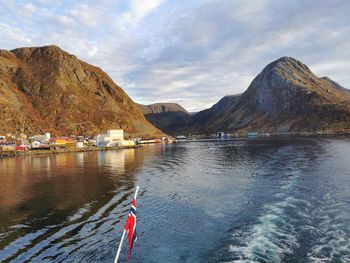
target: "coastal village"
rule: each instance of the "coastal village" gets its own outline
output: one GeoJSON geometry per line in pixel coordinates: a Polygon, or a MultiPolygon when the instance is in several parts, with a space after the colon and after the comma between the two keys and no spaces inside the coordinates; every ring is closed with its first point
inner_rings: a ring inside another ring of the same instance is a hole
{"type": "Polygon", "coordinates": [[[52,153],[69,152],[92,151],[115,149],[133,148],[148,144],[155,144],[160,143],[169,144],[175,142],[183,142],[215,140],[229,140],[237,138],[253,138],[262,137],[301,136],[330,135],[349,134],[350,130],[332,130],[312,132],[300,132],[278,133],[261,133],[257,132],[239,133],[232,134],[220,131],[214,134],[206,135],[190,135],[188,136],[180,135],[173,137],[165,137],[152,139],[134,138],[125,138],[123,129],[111,129],[102,134],[90,137],[81,135],[59,136],[53,136],[48,132],[44,134],[40,134],[29,136],[22,134],[18,136],[8,133],[4,135],[0,135],[0,157],[9,156],[13,156],[19,154],[39,154],[52,153]]]}
{"type": "Polygon", "coordinates": [[[31,136],[28,136],[24,134],[17,136],[10,133],[4,135],[0,135],[0,156],[14,155],[22,153],[32,154],[51,153],[65,152],[82,151],[129,148],[136,147],[141,144],[160,143],[172,143],[174,139],[170,137],[164,137],[160,139],[124,138],[124,133],[123,129],[115,129],[111,130],[107,130],[106,133],[96,135],[92,137],[78,136],[73,135],[67,136],[61,136],[57,137],[53,136],[48,132],[44,134],[39,134],[31,136]]]}
{"type": "MultiPolygon", "coordinates": [[[[135,138],[131,138],[125,139],[124,133],[124,129],[112,129],[105,132],[105,133],[90,137],[80,135],[78,136],[73,135],[67,136],[53,136],[48,132],[44,134],[40,134],[29,136],[22,134],[18,136],[8,133],[5,135],[0,135],[0,156],[11,156],[19,154],[40,154],[65,152],[88,151],[99,150],[118,149],[139,147],[140,145],[147,144],[155,144],[160,143],[169,144],[178,141],[185,141],[208,140],[214,139],[217,140],[229,140],[232,136],[228,133],[222,132],[218,132],[209,136],[199,135],[186,136],[180,135],[173,137],[167,137],[151,139],[135,138]]],[[[258,133],[252,133],[247,136],[252,137],[258,136],[258,133]]]]}

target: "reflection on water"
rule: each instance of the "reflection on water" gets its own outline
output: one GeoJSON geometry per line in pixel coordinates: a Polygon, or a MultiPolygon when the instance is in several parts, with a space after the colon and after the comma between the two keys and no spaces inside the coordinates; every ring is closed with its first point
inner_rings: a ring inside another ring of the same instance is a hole
{"type": "Polygon", "coordinates": [[[111,207],[115,209],[116,203],[124,202],[134,187],[134,171],[143,164],[143,155],[135,155],[135,149],[127,149],[129,150],[98,152],[63,154],[39,156],[23,156],[15,158],[0,159],[0,246],[3,250],[0,258],[9,260],[14,259],[19,260],[21,254],[24,259],[25,251],[30,251],[31,256],[35,257],[34,249],[35,245],[40,247],[39,251],[49,244],[49,240],[55,240],[65,238],[67,234],[78,226],[71,223],[83,220],[91,214],[97,215],[102,206],[109,202],[111,207]],[[117,198],[119,192],[124,193],[117,198]]]}
{"type": "MultiPolygon", "coordinates": [[[[350,262],[350,179],[349,160],[350,142],[346,139],[311,139],[259,139],[242,141],[189,143],[169,145],[155,145],[129,150],[62,154],[42,156],[24,156],[0,160],[0,259],[5,262],[111,262],[120,237],[132,194],[136,184],[142,186],[138,203],[138,241],[135,246],[132,261],[140,262],[350,262]]],[[[122,249],[122,257],[125,258],[126,246],[122,249]]]]}
{"type": "MultiPolygon", "coordinates": [[[[119,183],[117,175],[125,174],[126,170],[131,171],[139,165],[142,165],[142,160],[134,161],[134,148],[129,150],[86,153],[67,154],[63,154],[40,156],[26,156],[15,158],[0,159],[1,170],[0,199],[0,206],[2,210],[22,207],[19,212],[24,212],[30,209],[28,202],[40,201],[35,206],[39,205],[44,206],[54,206],[59,209],[63,209],[72,205],[72,202],[77,202],[91,199],[102,190],[107,189],[115,189],[114,186],[119,183]],[[100,177],[104,178],[102,181],[100,177]]],[[[132,180],[132,176],[122,178],[132,180]]],[[[2,224],[5,220],[1,220],[2,224]]]]}
{"type": "Polygon", "coordinates": [[[134,149],[126,149],[128,150],[118,151],[107,151],[102,153],[104,154],[100,154],[99,153],[97,162],[99,167],[104,170],[109,170],[114,173],[119,174],[124,174],[125,172],[125,163],[126,163],[130,164],[134,162],[134,149]]]}

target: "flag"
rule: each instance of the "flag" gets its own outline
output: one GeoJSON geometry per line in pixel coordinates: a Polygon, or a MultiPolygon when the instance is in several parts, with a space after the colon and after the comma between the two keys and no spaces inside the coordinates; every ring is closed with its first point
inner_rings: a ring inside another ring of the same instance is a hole
{"type": "Polygon", "coordinates": [[[128,238],[129,247],[128,250],[128,260],[130,259],[131,253],[132,248],[137,239],[136,230],[136,199],[134,198],[131,203],[131,206],[129,211],[128,218],[126,222],[125,228],[128,238]]]}

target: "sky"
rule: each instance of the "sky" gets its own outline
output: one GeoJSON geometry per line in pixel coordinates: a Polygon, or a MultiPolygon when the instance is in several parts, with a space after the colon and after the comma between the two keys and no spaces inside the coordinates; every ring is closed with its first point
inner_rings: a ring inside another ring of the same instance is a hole
{"type": "Polygon", "coordinates": [[[305,63],[318,76],[328,76],[346,88],[350,88],[350,1],[346,0],[199,0],[126,0],[72,1],[49,0],[27,1],[0,0],[0,49],[11,49],[27,46],[57,45],[68,52],[89,63],[100,67],[109,74],[116,83],[123,88],[134,101],[145,104],[160,102],[177,102],[189,111],[197,111],[210,107],[225,95],[231,95],[244,92],[257,74],[269,63],[283,56],[291,56],[305,63]]]}

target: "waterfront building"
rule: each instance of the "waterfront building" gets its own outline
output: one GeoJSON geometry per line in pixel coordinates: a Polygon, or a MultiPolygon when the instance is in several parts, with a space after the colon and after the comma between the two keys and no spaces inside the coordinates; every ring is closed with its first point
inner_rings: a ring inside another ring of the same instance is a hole
{"type": "Polygon", "coordinates": [[[37,140],[35,140],[31,142],[30,147],[31,150],[48,149],[50,148],[48,143],[37,140]]]}
{"type": "Polygon", "coordinates": [[[84,142],[82,141],[76,141],[76,148],[84,148],[84,142]]]}
{"type": "Polygon", "coordinates": [[[74,138],[68,137],[55,137],[50,140],[52,145],[57,146],[63,146],[70,145],[74,145],[76,140],[74,138]]]}
{"type": "Polygon", "coordinates": [[[250,132],[249,134],[248,132],[248,137],[254,137],[252,138],[256,137],[259,137],[259,133],[257,132],[250,132]]]}
{"type": "Polygon", "coordinates": [[[216,134],[216,138],[223,140],[225,140],[230,139],[230,135],[229,133],[221,132],[217,132],[216,134]]]}
{"type": "Polygon", "coordinates": [[[7,143],[6,142],[6,137],[5,136],[1,136],[0,134],[0,145],[3,144],[7,143]]]}
{"type": "Polygon", "coordinates": [[[28,150],[29,149],[27,145],[18,145],[20,146],[16,146],[16,151],[18,151],[23,152],[28,150]]]}
{"type": "Polygon", "coordinates": [[[49,142],[51,138],[51,134],[50,133],[46,133],[42,135],[35,135],[30,137],[30,140],[33,141],[38,141],[42,143],[47,143],[49,142]]]}
{"type": "Polygon", "coordinates": [[[124,133],[122,129],[116,129],[112,130],[106,130],[108,131],[104,134],[99,134],[96,139],[96,145],[99,147],[106,147],[125,146],[131,146],[135,144],[133,140],[124,140],[124,133]]]}

